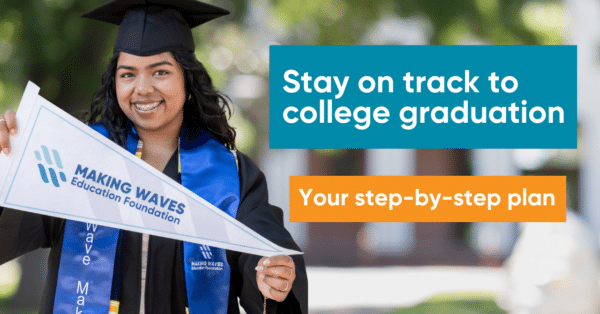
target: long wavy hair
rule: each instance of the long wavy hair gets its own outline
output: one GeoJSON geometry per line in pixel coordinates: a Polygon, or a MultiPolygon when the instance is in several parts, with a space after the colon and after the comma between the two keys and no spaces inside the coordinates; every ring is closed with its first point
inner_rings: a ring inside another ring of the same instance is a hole
{"type": "MultiPolygon", "coordinates": [[[[235,149],[235,141],[236,131],[228,124],[227,115],[231,116],[232,110],[228,97],[217,91],[213,86],[211,79],[202,63],[198,61],[193,52],[173,51],[172,55],[182,68],[185,82],[186,101],[183,108],[184,112],[183,122],[187,131],[192,132],[196,135],[203,131],[208,132],[229,149],[235,149]]],[[[95,95],[89,111],[85,112],[83,119],[88,125],[102,123],[108,131],[112,140],[122,147],[126,146],[127,132],[131,126],[129,120],[120,108],[117,99],[115,78],[119,54],[117,51],[110,60],[109,64],[102,77],[102,83],[95,95]]]]}

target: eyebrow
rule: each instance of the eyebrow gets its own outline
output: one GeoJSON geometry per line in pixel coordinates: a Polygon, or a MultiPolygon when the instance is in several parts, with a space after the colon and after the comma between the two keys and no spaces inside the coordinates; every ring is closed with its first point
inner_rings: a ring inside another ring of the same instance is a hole
{"type": "MultiPolygon", "coordinates": [[[[159,61],[161,62],[154,63],[146,67],[147,68],[149,69],[157,67],[163,65],[168,65],[173,66],[173,64],[168,61],[159,61]]],[[[119,65],[117,68],[117,70],[122,69],[131,70],[135,70],[136,68],[132,66],[124,65],[119,65]]]]}

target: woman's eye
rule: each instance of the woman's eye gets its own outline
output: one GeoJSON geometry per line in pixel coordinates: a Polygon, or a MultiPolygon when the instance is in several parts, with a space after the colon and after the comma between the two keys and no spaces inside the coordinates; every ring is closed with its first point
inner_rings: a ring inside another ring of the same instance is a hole
{"type": "Polygon", "coordinates": [[[169,72],[163,70],[159,70],[155,72],[155,76],[156,75],[160,76],[168,74],[169,72]]]}
{"type": "Polygon", "coordinates": [[[122,78],[128,78],[133,77],[133,74],[129,72],[125,73],[124,73],[119,76],[122,78]]]}

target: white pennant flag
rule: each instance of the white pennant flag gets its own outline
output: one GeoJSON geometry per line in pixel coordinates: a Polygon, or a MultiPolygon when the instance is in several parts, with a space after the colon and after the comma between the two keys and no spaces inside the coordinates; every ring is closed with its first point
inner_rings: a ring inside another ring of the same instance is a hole
{"type": "Polygon", "coordinates": [[[302,253],[278,246],[247,227],[184,187],[144,162],[38,95],[39,87],[29,81],[17,112],[19,135],[11,137],[12,153],[8,156],[0,155],[0,206],[46,215],[101,225],[264,256],[301,254],[302,253]],[[148,200],[154,196],[158,201],[158,206],[148,200]]]}

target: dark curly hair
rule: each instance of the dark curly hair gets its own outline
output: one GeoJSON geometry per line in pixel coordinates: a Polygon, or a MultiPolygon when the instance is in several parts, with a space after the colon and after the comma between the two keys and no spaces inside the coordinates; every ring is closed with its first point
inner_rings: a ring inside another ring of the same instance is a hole
{"type": "MultiPolygon", "coordinates": [[[[175,51],[170,52],[183,69],[186,94],[186,101],[183,108],[184,112],[184,118],[183,122],[188,131],[198,134],[204,130],[208,132],[229,149],[235,149],[235,141],[236,131],[228,124],[227,115],[231,116],[232,111],[228,97],[215,90],[211,79],[202,63],[198,61],[193,52],[175,51]]],[[[96,93],[90,109],[83,115],[83,121],[90,125],[100,122],[104,125],[110,134],[111,139],[120,146],[125,147],[127,131],[130,127],[130,122],[119,106],[116,94],[115,78],[119,54],[117,51],[110,60],[109,64],[102,77],[102,84],[96,93]]]]}

